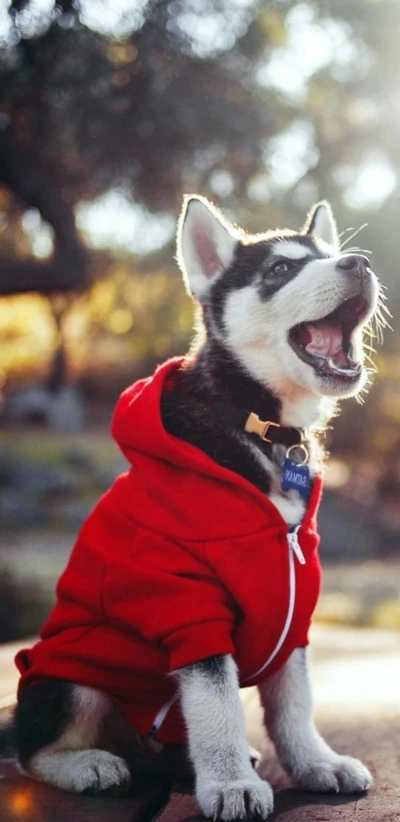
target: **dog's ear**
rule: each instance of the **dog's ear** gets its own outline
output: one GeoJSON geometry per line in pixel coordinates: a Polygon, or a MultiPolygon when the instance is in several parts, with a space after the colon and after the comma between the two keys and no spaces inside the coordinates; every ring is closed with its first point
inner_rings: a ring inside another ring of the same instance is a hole
{"type": "Polygon", "coordinates": [[[322,240],[333,248],[337,253],[340,247],[338,234],[336,224],[331,207],[327,201],[322,201],[313,206],[310,211],[303,229],[303,233],[311,235],[322,240]]]}
{"type": "Polygon", "coordinates": [[[199,301],[203,298],[212,280],[232,263],[238,240],[233,228],[222,216],[216,208],[203,197],[187,195],[184,200],[183,207],[178,225],[177,240],[177,259],[183,274],[186,286],[189,293],[199,301]]]}

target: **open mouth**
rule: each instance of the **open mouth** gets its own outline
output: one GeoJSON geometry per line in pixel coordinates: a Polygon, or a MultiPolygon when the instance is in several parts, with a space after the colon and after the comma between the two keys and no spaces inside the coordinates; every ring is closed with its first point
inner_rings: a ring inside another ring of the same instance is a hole
{"type": "Polygon", "coordinates": [[[296,354],[305,362],[314,368],[318,375],[349,381],[356,381],[362,373],[362,363],[356,360],[354,356],[352,341],[352,333],[362,322],[367,315],[369,307],[368,301],[361,294],[344,301],[341,305],[328,315],[318,320],[309,322],[303,322],[293,327],[289,333],[289,342],[296,354]]]}

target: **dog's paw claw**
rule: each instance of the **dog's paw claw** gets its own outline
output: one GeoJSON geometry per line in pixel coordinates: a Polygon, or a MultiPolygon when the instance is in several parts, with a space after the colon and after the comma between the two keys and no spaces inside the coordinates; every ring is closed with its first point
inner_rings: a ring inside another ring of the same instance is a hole
{"type": "Polygon", "coordinates": [[[261,762],[262,757],[260,751],[249,745],[248,748],[249,756],[251,765],[254,770],[257,770],[261,762]]]}
{"type": "Polygon", "coordinates": [[[317,760],[293,774],[292,778],[296,786],[308,790],[319,792],[354,793],[366,791],[372,786],[373,778],[369,771],[361,761],[351,757],[338,755],[327,760],[317,760]]]}
{"type": "Polygon", "coordinates": [[[273,809],[273,794],[270,785],[252,772],[248,778],[237,780],[222,782],[206,779],[198,782],[196,792],[198,802],[204,814],[214,820],[221,819],[225,821],[241,819],[250,819],[257,816],[266,819],[273,809]]]}

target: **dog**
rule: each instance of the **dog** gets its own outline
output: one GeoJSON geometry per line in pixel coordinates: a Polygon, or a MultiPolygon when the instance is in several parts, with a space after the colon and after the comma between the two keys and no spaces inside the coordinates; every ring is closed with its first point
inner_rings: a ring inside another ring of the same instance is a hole
{"type": "Polygon", "coordinates": [[[187,289],[197,305],[197,336],[188,356],[165,362],[151,379],[141,381],[123,393],[114,416],[113,433],[132,466],[103,498],[83,528],[58,588],[58,601],[35,647],[20,652],[16,659],[21,675],[15,718],[16,745],[21,769],[38,779],[76,793],[123,790],[142,768],[157,770],[182,750],[195,777],[197,800],[205,816],[227,820],[257,816],[266,819],[273,809],[273,791],[251,765],[238,686],[257,685],[265,715],[265,727],[293,784],[309,791],[360,792],[372,785],[371,773],[359,760],[333,752],[314,726],[307,660],[308,629],[319,591],[316,521],[324,456],[320,436],[340,400],[361,392],[368,378],[363,349],[363,331],[378,309],[381,287],[367,257],[358,252],[342,253],[332,210],[326,201],[314,205],[301,231],[278,230],[252,236],[232,226],[210,202],[199,196],[187,196],[178,225],[177,258],[187,289]]]}

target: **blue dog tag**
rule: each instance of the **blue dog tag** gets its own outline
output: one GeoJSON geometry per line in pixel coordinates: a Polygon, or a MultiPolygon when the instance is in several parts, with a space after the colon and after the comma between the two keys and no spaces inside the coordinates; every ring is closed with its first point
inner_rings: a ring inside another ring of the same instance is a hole
{"type": "Polygon", "coordinates": [[[307,498],[309,494],[310,486],[310,473],[307,465],[298,465],[289,458],[287,457],[283,465],[283,472],[281,486],[283,491],[288,491],[293,489],[298,491],[302,497],[307,498]]]}

